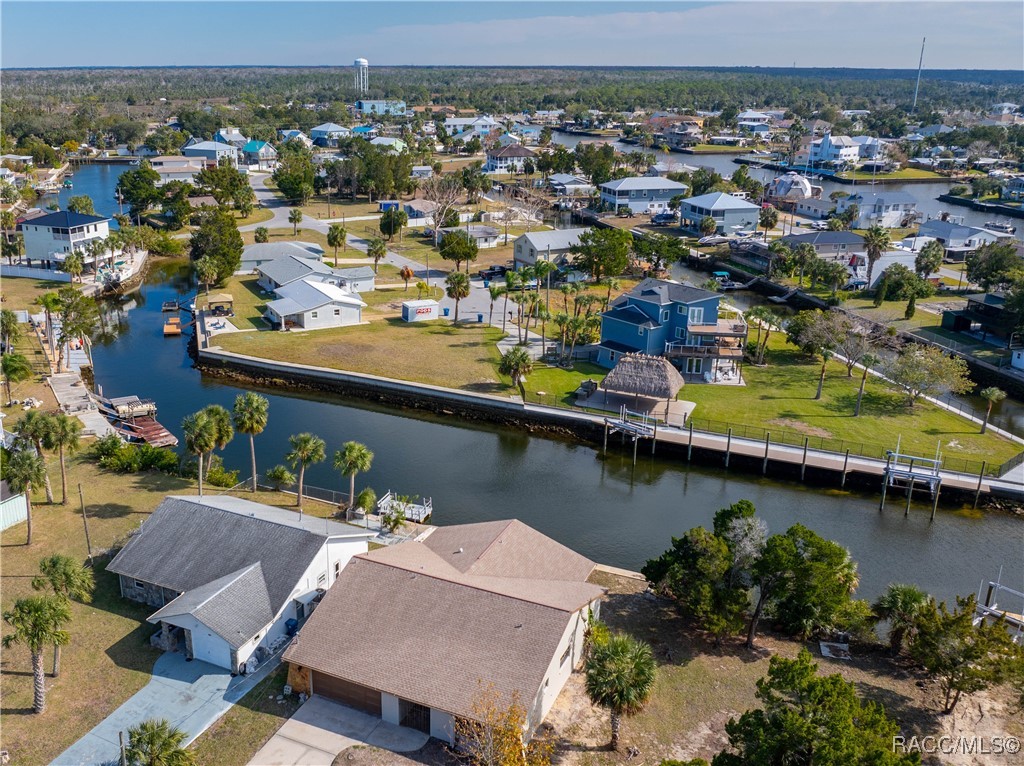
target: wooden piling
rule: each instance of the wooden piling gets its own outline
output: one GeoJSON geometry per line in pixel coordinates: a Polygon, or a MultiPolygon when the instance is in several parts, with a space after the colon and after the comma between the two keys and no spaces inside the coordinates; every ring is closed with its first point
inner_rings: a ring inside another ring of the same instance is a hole
{"type": "Polygon", "coordinates": [[[657,422],[655,419],[654,426],[654,432],[652,437],[651,448],[651,455],[653,456],[655,453],[656,444],[657,440],[657,422]]]}
{"type": "Polygon", "coordinates": [[[730,460],[731,452],[731,448],[732,428],[730,427],[727,434],[727,440],[725,462],[725,467],[728,468],[730,460]]]}
{"type": "Polygon", "coordinates": [[[939,496],[941,491],[941,482],[936,487],[934,495],[930,518],[930,522],[933,522],[934,520],[939,500],[939,496]]]}
{"type": "Polygon", "coordinates": [[[802,482],[804,480],[805,474],[807,455],[809,441],[809,437],[805,437],[801,467],[800,478],[802,482]]]}
{"type": "Polygon", "coordinates": [[[848,471],[848,464],[850,451],[848,448],[845,452],[844,461],[841,479],[841,489],[844,489],[848,471]]]}
{"type": "Polygon", "coordinates": [[[905,519],[909,514],[911,503],[914,484],[913,475],[911,474],[907,480],[907,491],[905,511],[904,515],[905,519]]]}
{"type": "Polygon", "coordinates": [[[637,460],[637,451],[638,447],[639,437],[634,436],[633,441],[633,467],[635,468],[637,460]]]}
{"type": "Polygon", "coordinates": [[[891,461],[891,454],[886,454],[886,463],[883,475],[883,481],[882,494],[879,509],[880,513],[884,508],[884,506],[889,478],[889,468],[891,461]]]}
{"type": "Polygon", "coordinates": [[[983,460],[981,468],[979,472],[978,481],[976,489],[972,508],[976,509],[980,498],[980,494],[986,467],[986,461],[983,460]]]}
{"type": "Polygon", "coordinates": [[[765,449],[763,462],[762,469],[762,475],[766,475],[768,465],[769,457],[770,436],[770,432],[766,432],[765,439],[765,449]]]}
{"type": "Polygon", "coordinates": [[[602,451],[604,455],[607,451],[609,426],[608,420],[605,418],[604,425],[603,449],[602,451]]]}
{"type": "Polygon", "coordinates": [[[691,418],[689,421],[689,429],[688,442],[687,457],[688,463],[691,459],[692,455],[693,431],[693,423],[691,418]]]}

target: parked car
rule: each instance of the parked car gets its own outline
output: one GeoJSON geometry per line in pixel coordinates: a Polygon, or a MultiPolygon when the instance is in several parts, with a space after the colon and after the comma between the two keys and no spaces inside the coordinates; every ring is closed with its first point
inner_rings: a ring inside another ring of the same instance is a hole
{"type": "Polygon", "coordinates": [[[509,270],[506,266],[498,265],[479,270],[478,275],[481,279],[494,279],[504,275],[509,270]]]}
{"type": "Polygon", "coordinates": [[[816,231],[828,231],[828,225],[827,221],[821,220],[815,220],[810,223],[810,228],[816,231]]]}
{"type": "Polygon", "coordinates": [[[658,213],[652,216],[651,221],[652,225],[659,226],[666,226],[675,224],[677,220],[676,214],[672,212],[661,212],[663,213],[658,213]]]}

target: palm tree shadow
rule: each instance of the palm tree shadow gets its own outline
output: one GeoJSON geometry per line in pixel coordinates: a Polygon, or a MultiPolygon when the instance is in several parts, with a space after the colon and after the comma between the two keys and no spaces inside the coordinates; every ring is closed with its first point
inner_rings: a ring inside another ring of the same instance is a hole
{"type": "MultiPolygon", "coordinates": [[[[129,505],[116,503],[92,504],[86,507],[87,516],[91,518],[105,519],[120,518],[136,513],[141,512],[129,505]]],[[[148,515],[148,511],[144,512],[148,515]]]]}

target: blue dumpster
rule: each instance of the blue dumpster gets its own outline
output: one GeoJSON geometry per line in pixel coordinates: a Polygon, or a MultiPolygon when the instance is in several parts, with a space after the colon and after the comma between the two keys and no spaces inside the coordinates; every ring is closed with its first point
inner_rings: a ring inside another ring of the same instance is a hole
{"type": "Polygon", "coordinates": [[[297,619],[293,618],[289,618],[285,623],[286,627],[286,632],[288,636],[294,636],[297,631],[298,623],[297,619]]]}
{"type": "Polygon", "coordinates": [[[444,308],[443,309],[443,316],[448,317],[450,313],[450,308],[446,307],[444,308]]]}
{"type": "Polygon", "coordinates": [[[478,313],[477,316],[477,322],[482,324],[484,315],[482,313],[478,313]]]}
{"type": "Polygon", "coordinates": [[[490,284],[490,280],[488,279],[484,279],[483,281],[483,285],[485,288],[489,288],[490,284]]]}

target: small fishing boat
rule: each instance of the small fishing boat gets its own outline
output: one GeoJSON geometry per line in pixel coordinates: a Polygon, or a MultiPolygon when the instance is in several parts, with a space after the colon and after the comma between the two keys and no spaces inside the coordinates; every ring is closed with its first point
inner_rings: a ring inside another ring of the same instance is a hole
{"type": "Polygon", "coordinates": [[[1009,234],[1015,234],[1016,229],[1012,224],[1007,221],[1000,221],[986,221],[983,227],[991,231],[1009,234]]]}
{"type": "Polygon", "coordinates": [[[168,312],[179,311],[180,307],[177,301],[166,301],[162,303],[162,312],[168,312]]]}
{"type": "Polygon", "coordinates": [[[71,179],[67,178],[65,178],[62,185],[64,189],[72,189],[73,187],[73,183],[71,179]]]}
{"type": "Polygon", "coordinates": [[[156,403],[150,400],[132,396],[106,398],[101,396],[95,396],[99,411],[105,416],[119,435],[127,441],[136,443],[143,442],[155,447],[177,446],[178,438],[156,421],[156,403]]]}

